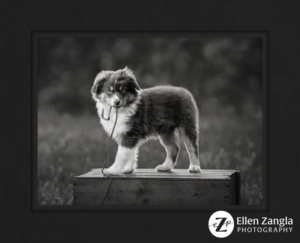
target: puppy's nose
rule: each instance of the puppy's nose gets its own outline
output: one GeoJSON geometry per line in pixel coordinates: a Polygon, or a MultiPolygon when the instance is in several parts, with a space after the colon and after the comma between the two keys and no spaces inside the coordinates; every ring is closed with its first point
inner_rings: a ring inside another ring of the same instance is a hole
{"type": "Polygon", "coordinates": [[[120,101],[114,101],[115,106],[116,105],[119,105],[120,103],[120,101]]]}

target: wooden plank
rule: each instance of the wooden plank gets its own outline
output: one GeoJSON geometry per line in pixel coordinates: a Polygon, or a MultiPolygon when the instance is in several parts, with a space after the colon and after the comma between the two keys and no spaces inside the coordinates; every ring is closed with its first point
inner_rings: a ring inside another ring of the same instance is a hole
{"type": "MultiPolygon", "coordinates": [[[[205,169],[201,171],[203,172],[212,173],[232,173],[236,171],[237,170],[213,170],[205,169]]],[[[187,174],[191,173],[187,170],[189,169],[173,169],[169,172],[159,172],[160,173],[179,173],[187,174]]],[[[144,169],[137,169],[134,171],[138,173],[142,173],[144,172],[149,173],[153,172],[154,173],[158,173],[158,171],[155,171],[157,170],[152,168],[147,169],[143,168],[144,169]]]]}
{"type": "MultiPolygon", "coordinates": [[[[184,180],[123,180],[119,178],[112,180],[109,192],[105,201],[104,205],[230,205],[229,184],[229,179],[224,180],[204,181],[199,182],[195,180],[190,181],[184,180]]],[[[109,179],[95,180],[85,180],[77,179],[75,183],[75,205],[101,205],[104,196],[108,187],[109,179]]]]}
{"type": "MultiPolygon", "coordinates": [[[[239,203],[239,175],[238,171],[232,170],[203,170],[203,173],[190,173],[184,169],[175,169],[169,172],[158,172],[154,169],[136,169],[133,174],[120,175],[112,177],[111,185],[106,199],[103,205],[116,205],[120,206],[125,205],[234,205],[239,203]]],[[[95,169],[83,175],[75,177],[74,182],[74,205],[101,205],[109,185],[110,177],[103,176],[101,169],[95,169]]]]}
{"type": "MultiPolygon", "coordinates": [[[[198,179],[205,178],[215,178],[228,177],[236,171],[232,170],[220,170],[216,171],[212,170],[203,170],[203,173],[190,173],[186,170],[180,169],[175,169],[169,172],[158,172],[153,169],[137,169],[131,174],[118,175],[117,177],[128,178],[134,178],[132,177],[139,178],[150,177],[155,178],[160,177],[169,178],[173,177],[182,178],[194,178],[198,179]]],[[[78,177],[81,178],[99,177],[103,177],[103,175],[101,169],[96,169],[80,176],[78,177]]]]}

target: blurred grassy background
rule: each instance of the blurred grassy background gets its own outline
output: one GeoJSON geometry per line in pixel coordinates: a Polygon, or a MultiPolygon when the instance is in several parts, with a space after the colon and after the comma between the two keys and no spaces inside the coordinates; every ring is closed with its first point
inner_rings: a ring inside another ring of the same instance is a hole
{"type": "MultiPolygon", "coordinates": [[[[90,91],[95,75],[101,70],[115,70],[127,66],[133,70],[142,88],[166,84],[185,87],[193,93],[200,111],[200,142],[199,146],[202,169],[236,169],[241,171],[241,203],[245,205],[256,205],[262,203],[262,39],[258,38],[142,38],[69,38],[39,37],[37,41],[38,118],[38,203],[42,205],[71,205],[73,200],[72,193],[73,177],[87,172],[102,165],[105,147],[108,137],[99,123],[94,102],[91,98],[90,91]]],[[[138,168],[153,168],[164,161],[166,153],[158,141],[149,141],[140,148],[138,168]]],[[[188,168],[188,156],[182,145],[177,168],[188,168]]],[[[108,154],[108,164],[112,164],[117,150],[117,145],[112,141],[108,154]]]]}

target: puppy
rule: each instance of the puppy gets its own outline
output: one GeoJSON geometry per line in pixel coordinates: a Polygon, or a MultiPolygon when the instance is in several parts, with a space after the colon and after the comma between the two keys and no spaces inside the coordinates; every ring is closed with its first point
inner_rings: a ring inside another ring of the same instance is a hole
{"type": "Polygon", "coordinates": [[[114,131],[113,138],[118,144],[118,151],[113,165],[105,171],[109,175],[114,175],[132,173],[137,165],[137,155],[139,147],[148,140],[152,138],[158,138],[161,143],[165,148],[167,156],[163,164],[156,167],[156,171],[170,171],[175,165],[178,157],[179,149],[179,139],[182,139],[188,152],[190,161],[189,172],[199,173],[201,172],[199,160],[198,147],[198,110],[194,99],[190,92],[183,88],[168,86],[158,86],[146,89],[141,89],[137,82],[136,78],[132,71],[127,68],[115,71],[101,71],[96,77],[91,90],[92,96],[95,101],[100,121],[106,132],[110,135],[114,126],[116,114],[116,109],[118,109],[118,120],[114,131]]]}

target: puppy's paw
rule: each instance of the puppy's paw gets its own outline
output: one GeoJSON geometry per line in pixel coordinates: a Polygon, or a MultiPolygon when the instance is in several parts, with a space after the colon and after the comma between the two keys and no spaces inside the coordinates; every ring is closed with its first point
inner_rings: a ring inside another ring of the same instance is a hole
{"type": "Polygon", "coordinates": [[[124,168],[122,171],[123,174],[130,174],[135,170],[132,168],[124,168]]]}
{"type": "Polygon", "coordinates": [[[168,166],[162,165],[160,165],[156,167],[156,170],[162,172],[170,171],[172,168],[168,166]]]}
{"type": "Polygon", "coordinates": [[[110,168],[112,167],[108,168],[108,169],[104,171],[104,174],[112,176],[117,175],[119,175],[123,172],[121,170],[116,168],[110,168]]]}
{"type": "Polygon", "coordinates": [[[201,171],[200,166],[190,165],[189,170],[190,173],[201,173],[201,171]]]}

